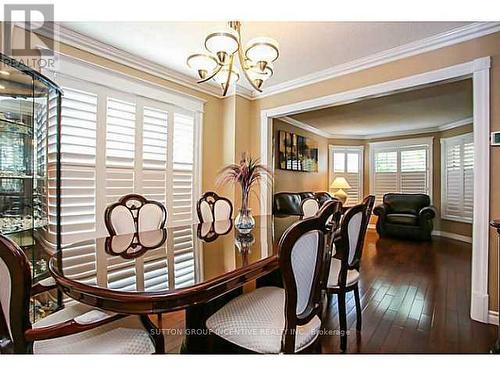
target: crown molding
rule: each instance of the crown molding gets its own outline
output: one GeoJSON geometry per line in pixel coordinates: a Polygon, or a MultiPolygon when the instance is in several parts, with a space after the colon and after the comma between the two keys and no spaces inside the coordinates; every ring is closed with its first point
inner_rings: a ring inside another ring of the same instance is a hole
{"type": "Polygon", "coordinates": [[[286,116],[284,117],[277,118],[280,120],[291,125],[302,129],[312,133],[326,138],[330,138],[331,134],[330,133],[317,128],[305,123],[295,119],[291,117],[286,116]]]}
{"type": "Polygon", "coordinates": [[[289,124],[310,132],[328,139],[343,139],[366,140],[371,140],[398,136],[415,135],[434,133],[467,125],[473,123],[473,118],[469,117],[456,121],[437,126],[419,129],[412,129],[397,131],[381,132],[368,135],[354,135],[343,133],[332,133],[315,127],[302,121],[297,120],[288,116],[278,118],[278,119],[289,124]]]}
{"type": "MultiPolygon", "coordinates": [[[[254,100],[274,95],[319,82],[391,62],[397,60],[427,52],[480,37],[500,31],[500,22],[476,22],[471,24],[384,51],[323,70],[319,71],[282,83],[266,87],[264,92],[260,93],[237,84],[232,93],[250,100],[254,100]]],[[[55,22],[55,40],[57,41],[138,70],[178,84],[183,86],[218,98],[222,98],[220,87],[209,83],[205,85],[198,84],[194,78],[120,49],[86,36],[60,24],[55,22]]],[[[51,37],[47,30],[42,27],[35,32],[46,37],[51,37]]],[[[23,27],[20,23],[18,26],[23,27]]]]}
{"type": "Polygon", "coordinates": [[[416,41],[349,62],[316,72],[282,83],[266,87],[265,92],[259,93],[254,92],[253,99],[258,99],[274,95],[319,82],[381,65],[397,60],[424,53],[477,38],[500,31],[500,22],[476,22],[465,26],[457,28],[426,38],[416,41]]]}

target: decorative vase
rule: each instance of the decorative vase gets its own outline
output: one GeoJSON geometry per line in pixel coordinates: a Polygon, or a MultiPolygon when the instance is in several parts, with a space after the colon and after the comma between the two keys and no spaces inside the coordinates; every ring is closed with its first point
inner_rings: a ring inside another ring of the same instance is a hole
{"type": "Polygon", "coordinates": [[[251,232],[255,225],[255,220],[252,215],[251,213],[251,209],[247,208],[245,209],[240,209],[240,210],[235,220],[235,226],[238,230],[239,232],[243,234],[247,234],[251,232]]]}

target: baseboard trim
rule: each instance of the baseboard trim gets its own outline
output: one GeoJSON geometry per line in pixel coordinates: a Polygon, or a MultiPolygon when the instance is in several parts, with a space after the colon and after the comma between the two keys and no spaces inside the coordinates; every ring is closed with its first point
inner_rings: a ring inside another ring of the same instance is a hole
{"type": "Polygon", "coordinates": [[[436,230],[432,232],[433,237],[434,236],[438,236],[452,239],[472,244],[472,237],[470,237],[453,233],[442,231],[438,231],[436,230]]]}
{"type": "Polygon", "coordinates": [[[496,311],[489,310],[488,315],[488,323],[494,325],[499,325],[499,313],[496,311]]]}

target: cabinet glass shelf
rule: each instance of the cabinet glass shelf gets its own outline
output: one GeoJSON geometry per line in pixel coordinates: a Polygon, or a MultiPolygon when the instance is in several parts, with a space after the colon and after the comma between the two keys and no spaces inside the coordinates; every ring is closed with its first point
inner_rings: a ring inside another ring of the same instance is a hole
{"type": "MultiPolygon", "coordinates": [[[[60,249],[60,171],[60,107],[62,92],[58,86],[45,76],[8,56],[0,53],[0,226],[0,233],[14,240],[23,250],[29,259],[33,282],[48,277],[47,262],[49,255],[60,249]]],[[[45,293],[41,296],[33,298],[31,305],[31,319],[35,320],[46,315],[57,303],[57,293],[45,293]]]]}

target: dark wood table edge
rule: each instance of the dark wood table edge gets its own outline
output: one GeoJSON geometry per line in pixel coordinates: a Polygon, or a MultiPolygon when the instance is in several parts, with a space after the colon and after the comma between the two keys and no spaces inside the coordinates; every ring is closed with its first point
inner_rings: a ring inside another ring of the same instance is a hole
{"type": "Polygon", "coordinates": [[[246,284],[279,269],[278,258],[276,254],[244,267],[232,271],[191,287],[163,292],[129,292],[115,291],[88,285],[67,278],[60,273],[57,264],[57,252],[49,259],[49,271],[59,288],[69,297],[79,302],[102,309],[120,313],[141,315],[146,314],[156,314],[181,310],[195,305],[207,303],[246,284]]]}

